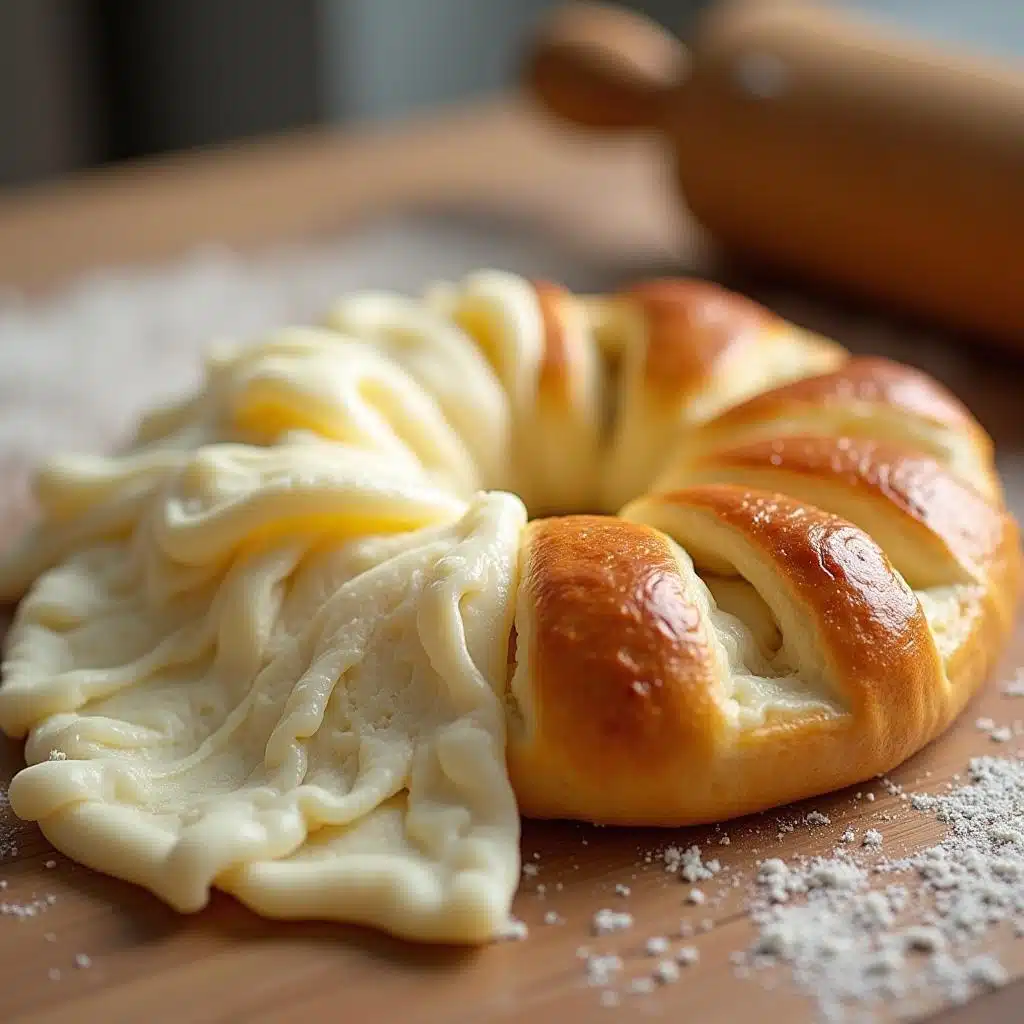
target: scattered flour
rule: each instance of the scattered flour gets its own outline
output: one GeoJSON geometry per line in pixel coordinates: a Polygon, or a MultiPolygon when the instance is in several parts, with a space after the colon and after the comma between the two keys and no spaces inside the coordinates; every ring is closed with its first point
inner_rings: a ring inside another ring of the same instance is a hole
{"type": "Polygon", "coordinates": [[[521,941],[527,938],[529,933],[527,925],[522,921],[513,917],[506,924],[498,936],[498,940],[509,941],[521,941]]]}
{"type": "Polygon", "coordinates": [[[595,936],[601,936],[631,928],[634,922],[632,914],[613,910],[607,907],[596,912],[592,920],[592,930],[595,936]]]}
{"type": "Polygon", "coordinates": [[[939,929],[933,926],[911,926],[904,931],[902,937],[905,950],[912,952],[934,953],[945,947],[946,942],[945,937],[939,929]]]}
{"type": "MultiPolygon", "coordinates": [[[[1024,917],[1024,762],[983,756],[970,762],[967,784],[937,796],[918,794],[908,798],[911,809],[932,814],[949,830],[941,843],[906,858],[890,859],[880,856],[881,834],[871,829],[864,834],[864,848],[878,859],[862,864],[843,851],[829,858],[768,859],[759,865],[751,914],[759,934],[748,954],[748,962],[758,969],[785,963],[798,987],[814,998],[825,1020],[844,1020],[850,1008],[906,1001],[937,990],[949,1002],[962,1002],[978,991],[1004,984],[1007,973],[993,956],[976,954],[971,945],[999,923],[1024,917]],[[907,882],[871,888],[871,880],[899,875],[907,882]],[[915,923],[900,923],[904,910],[913,911],[915,923]]],[[[899,787],[885,786],[890,795],[904,795],[899,787]]]]}
{"type": "Polygon", "coordinates": [[[711,879],[722,870],[721,863],[716,859],[703,862],[701,846],[693,845],[685,849],[677,846],[669,846],[662,853],[666,871],[676,874],[684,881],[690,883],[711,879]]]}
{"type": "MultiPolygon", "coordinates": [[[[738,977],[757,977],[770,968],[784,967],[796,986],[812,999],[826,1022],[852,1020],[873,1007],[912,1008],[916,1000],[938,994],[947,1003],[963,1003],[976,993],[1005,984],[1009,975],[996,957],[979,949],[978,943],[991,929],[1005,924],[1024,937],[1024,759],[981,757],[971,760],[964,780],[958,775],[940,794],[911,794],[884,776],[878,780],[887,795],[901,801],[907,813],[928,814],[947,830],[942,841],[911,856],[886,856],[882,831],[869,827],[860,834],[848,827],[830,856],[767,857],[757,862],[747,909],[757,934],[748,949],[735,951],[729,958],[738,977]]],[[[699,963],[699,947],[687,944],[676,950],[664,935],[648,937],[642,951],[658,961],[652,973],[622,982],[621,993],[611,989],[623,968],[621,956],[586,954],[588,982],[603,986],[602,1005],[618,1005],[622,995],[641,996],[680,979],[681,969],[699,963]]],[[[703,861],[700,846],[669,846],[658,855],[668,871],[686,881],[709,881],[722,871],[717,861],[703,861]]],[[[634,927],[633,915],[604,908],[593,917],[594,934],[605,935],[634,927]]],[[[815,826],[831,824],[826,815],[812,811],[792,825],[778,824],[782,836],[801,824],[815,826]]],[[[678,933],[684,939],[714,926],[708,918],[697,925],[683,920],[678,933]]],[[[694,886],[685,899],[699,906],[707,897],[694,886]]]]}
{"type": "Polygon", "coordinates": [[[606,986],[611,982],[614,975],[621,971],[624,965],[622,959],[618,955],[608,954],[606,955],[589,955],[586,959],[586,973],[589,984],[596,986],[606,986]]]}
{"type": "Polygon", "coordinates": [[[1001,688],[1001,692],[1004,696],[1011,697],[1019,697],[1024,696],[1024,667],[1018,668],[1013,679],[1005,683],[1001,688]]]}
{"type": "Polygon", "coordinates": [[[697,964],[700,958],[699,950],[693,946],[684,946],[679,949],[676,954],[676,962],[684,966],[691,966],[697,964]]]}
{"type": "MultiPolygon", "coordinates": [[[[18,902],[6,900],[0,901],[0,916],[11,917],[19,919],[34,918],[51,907],[57,902],[57,896],[51,893],[43,896],[34,896],[27,900],[18,902]]],[[[7,890],[8,882],[4,881],[0,885],[0,890],[7,890]]]]}
{"type": "Polygon", "coordinates": [[[999,726],[993,719],[986,717],[981,717],[975,720],[975,725],[978,730],[987,733],[993,742],[1002,743],[1008,742],[1014,737],[1014,729],[1010,726],[999,726]]]}
{"type": "Polygon", "coordinates": [[[679,980],[680,976],[680,969],[676,962],[669,960],[661,960],[655,969],[654,973],[654,977],[656,981],[662,984],[668,984],[679,980]]]}

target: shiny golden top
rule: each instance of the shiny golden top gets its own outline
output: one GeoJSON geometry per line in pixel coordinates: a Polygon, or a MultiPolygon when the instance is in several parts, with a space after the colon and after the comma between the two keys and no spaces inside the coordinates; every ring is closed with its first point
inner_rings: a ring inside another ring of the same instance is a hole
{"type": "Polygon", "coordinates": [[[529,526],[524,546],[523,612],[530,617],[530,650],[519,649],[519,656],[529,658],[535,719],[528,727],[543,735],[560,736],[559,756],[569,771],[583,773],[604,757],[638,772],[649,764],[671,762],[680,746],[710,749],[720,716],[713,696],[720,669],[706,639],[701,612],[685,589],[674,545],[659,531],[612,517],[570,516],[536,521],[529,526]]]}
{"type": "Polygon", "coordinates": [[[644,372],[647,383],[654,387],[671,391],[692,387],[700,383],[718,361],[735,350],[756,342],[759,332],[778,319],[766,309],[713,283],[694,280],[662,279],[637,285],[622,293],[623,300],[638,309],[646,323],[648,339],[644,372]]]}

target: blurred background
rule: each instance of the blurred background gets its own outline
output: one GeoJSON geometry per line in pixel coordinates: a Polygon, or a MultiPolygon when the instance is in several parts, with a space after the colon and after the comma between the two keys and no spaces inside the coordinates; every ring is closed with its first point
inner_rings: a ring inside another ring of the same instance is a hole
{"type": "MultiPolygon", "coordinates": [[[[0,0],[0,186],[19,185],[110,162],[328,123],[355,124],[401,118],[429,108],[495,93],[511,86],[525,34],[557,0],[0,0]]],[[[1024,4],[1019,0],[844,0],[840,5],[900,23],[925,36],[953,39],[983,50],[1024,56],[1024,4]]],[[[626,0],[626,6],[645,12],[686,37],[705,0],[626,0]]]]}

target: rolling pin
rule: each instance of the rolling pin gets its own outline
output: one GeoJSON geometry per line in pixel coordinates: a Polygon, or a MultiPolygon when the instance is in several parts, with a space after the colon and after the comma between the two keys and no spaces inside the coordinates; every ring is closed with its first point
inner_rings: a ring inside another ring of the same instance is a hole
{"type": "Polygon", "coordinates": [[[542,26],[527,54],[523,77],[547,110],[581,127],[608,131],[653,131],[663,134],[673,155],[678,185],[691,214],[729,251],[962,330],[1024,349],[1024,68],[937,50],[842,15],[820,3],[748,1],[713,7],[688,52],[678,39],[645,17],[611,6],[577,4],[561,9],[542,26]]]}

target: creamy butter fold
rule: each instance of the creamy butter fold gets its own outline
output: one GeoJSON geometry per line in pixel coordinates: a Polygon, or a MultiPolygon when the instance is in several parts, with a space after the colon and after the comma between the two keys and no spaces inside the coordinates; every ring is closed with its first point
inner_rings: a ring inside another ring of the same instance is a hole
{"type": "Polygon", "coordinates": [[[494,936],[505,922],[518,877],[519,816],[505,769],[501,701],[525,507],[511,494],[476,492],[473,464],[436,403],[404,370],[366,345],[327,331],[291,331],[255,347],[216,353],[197,397],[147,418],[127,451],[110,457],[65,457],[43,470],[37,488],[43,515],[18,546],[0,562],[0,592],[23,596],[8,639],[0,698],[0,727],[26,739],[27,767],[13,781],[9,798],[19,817],[37,821],[54,845],[83,864],[145,886],[182,912],[200,909],[218,886],[267,915],[355,921],[424,941],[477,942],[494,936]]]}

